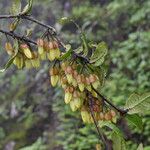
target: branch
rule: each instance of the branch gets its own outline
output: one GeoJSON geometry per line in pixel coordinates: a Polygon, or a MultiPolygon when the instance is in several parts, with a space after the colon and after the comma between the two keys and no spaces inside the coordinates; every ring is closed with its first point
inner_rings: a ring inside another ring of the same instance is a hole
{"type": "Polygon", "coordinates": [[[0,33],[2,33],[6,35],[10,36],[17,39],[21,41],[28,42],[32,44],[36,45],[38,44],[34,41],[28,38],[23,36],[19,36],[19,35],[13,32],[10,32],[3,30],[0,29],[0,33]]]}
{"type": "Polygon", "coordinates": [[[22,15],[21,17],[20,15],[20,18],[28,20],[35,23],[48,29],[51,34],[52,35],[56,35],[57,34],[55,29],[52,27],[48,25],[41,22],[42,21],[37,20],[32,17],[26,15],[22,15]]]}
{"type": "Polygon", "coordinates": [[[21,16],[19,15],[0,15],[0,19],[6,19],[17,18],[21,16]]]}
{"type": "Polygon", "coordinates": [[[28,16],[30,15],[25,15],[19,14],[17,15],[0,15],[0,19],[4,19],[17,18],[25,19],[35,23],[46,28],[50,31],[51,35],[56,35],[56,30],[52,27],[48,25],[41,22],[42,21],[37,20],[32,17],[28,16]]]}
{"type": "Polygon", "coordinates": [[[126,110],[119,108],[112,103],[102,95],[94,88],[92,86],[92,88],[98,95],[99,96],[103,99],[102,100],[109,104],[109,105],[119,112],[121,116],[125,115],[128,111],[129,110],[126,110]]]}

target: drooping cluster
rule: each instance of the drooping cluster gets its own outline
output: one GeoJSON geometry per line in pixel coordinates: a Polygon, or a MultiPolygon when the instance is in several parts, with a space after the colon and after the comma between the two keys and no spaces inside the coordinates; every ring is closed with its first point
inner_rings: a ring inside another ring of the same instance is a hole
{"type": "MultiPolygon", "coordinates": [[[[13,63],[19,68],[17,69],[21,69],[25,67],[28,68],[36,68],[40,67],[40,63],[42,59],[43,60],[50,59],[48,60],[52,61],[59,58],[61,54],[57,41],[53,40],[50,41],[42,39],[38,39],[37,42],[38,52],[33,50],[30,45],[25,43],[21,43],[19,44],[17,53],[15,58],[14,59],[13,63]]],[[[15,55],[16,51],[16,49],[10,42],[6,42],[5,44],[5,48],[8,54],[11,56],[15,55]]]]}
{"type": "Polygon", "coordinates": [[[110,111],[106,109],[104,111],[104,104],[102,103],[102,99],[98,98],[97,93],[92,89],[97,89],[100,85],[100,81],[97,75],[89,72],[87,70],[83,71],[82,72],[81,65],[82,64],[75,64],[77,63],[69,64],[69,62],[62,62],[61,64],[53,66],[49,71],[51,84],[53,86],[60,85],[64,90],[65,95],[64,98],[65,103],[70,105],[71,110],[74,111],[79,110],[81,113],[82,120],[86,123],[93,123],[93,119],[91,114],[90,107],[91,107],[94,117],[97,121],[102,120],[108,120],[112,121],[113,119],[116,115],[114,111],[110,109],[110,111]],[[92,96],[92,105],[89,104],[89,99],[87,95],[89,92],[92,96]]]}
{"type": "Polygon", "coordinates": [[[61,53],[60,52],[59,46],[57,41],[53,40],[54,41],[49,41],[41,39],[39,39],[37,40],[38,50],[39,56],[41,60],[46,60],[47,58],[51,61],[52,61],[59,58],[61,53]]]}
{"type": "Polygon", "coordinates": [[[49,72],[50,76],[50,81],[52,86],[60,85],[64,90],[65,95],[64,96],[64,100],[66,104],[70,105],[71,110],[74,111],[79,110],[81,113],[81,115],[83,122],[88,123],[92,123],[94,122],[93,117],[94,117],[96,121],[102,120],[113,121],[114,121],[116,117],[115,118],[116,114],[115,111],[108,109],[107,108],[103,102],[103,100],[99,97],[95,91],[96,90],[101,86],[101,83],[99,78],[98,75],[89,70],[85,65],[84,66],[80,60],[80,62],[76,61],[73,57],[70,58],[66,61],[59,59],[62,55],[59,48],[58,42],[54,40],[50,40],[50,41],[43,39],[38,39],[37,42],[38,51],[34,51],[32,50],[30,45],[25,43],[21,43],[19,42],[17,54],[15,47],[11,45],[10,41],[5,44],[5,48],[8,54],[15,57],[13,61],[14,64],[20,69],[24,68],[22,67],[30,68],[35,67],[33,68],[38,68],[40,65],[41,60],[44,60],[49,59],[50,61],[55,61],[54,64],[53,67],[51,67],[49,72]],[[88,97],[89,93],[92,97],[88,97]],[[92,99],[92,103],[88,100],[92,99]],[[58,60],[60,61],[56,61],[54,60],[58,60]]]}

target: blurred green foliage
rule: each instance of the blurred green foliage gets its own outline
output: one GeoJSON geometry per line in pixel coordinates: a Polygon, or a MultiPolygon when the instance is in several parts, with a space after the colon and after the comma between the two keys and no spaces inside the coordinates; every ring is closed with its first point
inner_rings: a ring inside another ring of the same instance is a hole
{"type": "MultiPolygon", "coordinates": [[[[60,25],[58,22],[61,17],[68,16],[73,17],[76,22],[84,29],[88,39],[97,42],[104,40],[109,46],[110,62],[110,66],[108,70],[107,82],[101,92],[119,106],[123,107],[127,98],[131,93],[136,92],[141,93],[150,91],[150,0],[115,0],[111,1],[107,0],[89,0],[85,1],[73,0],[72,1],[62,0],[51,1],[47,0],[39,1],[35,0],[32,13],[36,18],[56,27],[56,28],[60,33],[61,37],[66,43],[70,43],[75,47],[79,42],[79,33],[75,26],[71,23],[64,25],[60,25]]],[[[80,119],[80,114],[71,112],[70,108],[64,104],[62,91],[59,89],[52,89],[49,87],[48,68],[48,64],[43,64],[43,67],[39,70],[35,70],[29,71],[25,70],[21,71],[16,71],[16,69],[12,68],[4,74],[0,74],[0,92],[1,96],[0,101],[0,149],[5,149],[11,141],[15,142],[14,150],[62,150],[90,150],[95,148],[99,141],[98,136],[94,127],[90,125],[84,125],[80,119]]],[[[130,124],[128,129],[126,120],[121,120],[118,122],[119,128],[122,129],[126,139],[129,150],[136,150],[140,142],[144,144],[145,150],[149,149],[148,145],[150,145],[150,124],[149,115],[145,116],[142,116],[143,124],[143,130],[141,131],[130,124]]],[[[9,0],[1,0],[0,9],[4,6],[10,6],[9,0]]],[[[29,24],[28,27],[34,27],[37,34],[32,36],[40,35],[39,28],[29,24]]],[[[1,51],[0,59],[3,60],[1,66],[6,60],[5,54],[1,51]]],[[[8,7],[0,13],[8,13],[8,7]]],[[[109,132],[107,134],[109,138],[109,132]]]]}

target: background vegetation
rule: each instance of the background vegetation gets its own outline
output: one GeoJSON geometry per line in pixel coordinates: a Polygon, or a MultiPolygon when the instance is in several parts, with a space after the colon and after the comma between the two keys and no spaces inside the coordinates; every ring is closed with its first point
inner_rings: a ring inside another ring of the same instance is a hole
{"type": "MultiPolygon", "coordinates": [[[[78,31],[72,23],[67,24],[63,26],[59,24],[59,19],[64,16],[73,16],[78,24],[86,31],[87,37],[91,40],[98,42],[102,40],[109,44],[110,65],[108,72],[107,81],[103,90],[103,94],[121,107],[125,103],[126,99],[131,93],[136,92],[140,93],[150,91],[150,0],[144,0],[88,0],[84,1],[74,0],[70,1],[66,0],[54,0],[56,1],[46,0],[41,1],[35,0],[32,12],[33,15],[40,20],[54,26],[60,34],[65,43],[70,43],[73,45],[79,44],[78,31]]],[[[18,70],[14,67],[11,67],[6,73],[0,74],[0,149],[9,150],[87,150],[96,149],[98,142],[98,137],[94,126],[85,126],[80,119],[79,114],[71,112],[70,108],[64,104],[62,91],[59,89],[54,89],[50,87],[48,73],[49,65],[45,62],[39,70],[18,70]]],[[[145,115],[142,120],[143,122],[143,128],[136,129],[133,125],[129,124],[122,118],[117,123],[124,133],[129,150],[136,150],[139,144],[142,142],[146,150],[150,149],[150,124],[149,115],[145,115]]],[[[9,7],[11,4],[9,0],[0,0],[0,14],[9,14],[9,7]]],[[[2,47],[0,51],[0,62],[1,67],[5,64],[7,57],[2,47]]],[[[36,37],[39,33],[39,28],[32,24],[27,23],[22,27],[26,26],[29,28],[35,28],[35,32],[32,37],[36,37]]],[[[1,26],[7,28],[6,22],[0,22],[1,26]]],[[[1,40],[3,43],[3,39],[1,35],[1,40]]]]}

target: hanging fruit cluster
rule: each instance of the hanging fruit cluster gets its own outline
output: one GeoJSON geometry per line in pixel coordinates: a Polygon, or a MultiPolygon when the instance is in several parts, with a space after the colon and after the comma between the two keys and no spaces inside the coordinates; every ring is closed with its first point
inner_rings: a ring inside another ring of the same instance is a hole
{"type": "MultiPolygon", "coordinates": [[[[47,41],[49,40],[39,39],[37,41],[38,51],[33,51],[30,45],[25,43],[20,43],[19,41],[19,44],[17,48],[17,53],[13,61],[13,63],[19,68],[17,69],[21,69],[25,67],[28,68],[36,68],[40,67],[40,63],[42,59],[43,60],[50,59],[48,60],[52,61],[59,58],[61,53],[60,52],[58,44],[55,40],[47,41]]],[[[14,56],[16,52],[16,48],[9,42],[6,42],[5,45],[5,49],[10,56],[14,56]]]]}
{"type": "Polygon", "coordinates": [[[116,115],[115,111],[106,109],[103,102],[101,98],[99,98],[97,94],[94,90],[94,89],[98,89],[98,87],[102,85],[101,84],[99,78],[96,74],[90,73],[86,68],[86,67],[79,63],[71,61],[68,60],[67,62],[62,62],[57,65],[56,63],[49,71],[51,84],[53,86],[60,85],[64,90],[65,95],[64,98],[65,103],[70,105],[71,110],[74,111],[79,110],[81,113],[81,115],[83,122],[88,123],[93,123],[93,118],[91,114],[90,107],[91,107],[93,113],[96,120],[97,121],[101,120],[114,121],[116,116],[116,115]],[[89,92],[92,96],[92,105],[89,104],[89,98],[87,94],[89,92]]]}
{"type": "MultiPolygon", "coordinates": [[[[29,68],[35,67],[33,68],[39,68],[41,60],[49,59],[49,60],[54,62],[53,68],[52,66],[49,71],[50,77],[50,81],[52,86],[60,85],[64,90],[65,95],[64,98],[65,103],[70,105],[72,111],[80,110],[83,122],[88,123],[93,123],[95,118],[96,121],[104,120],[109,121],[115,121],[116,115],[115,111],[109,110],[103,102],[102,98],[98,97],[97,93],[95,92],[102,84],[100,79],[97,73],[93,73],[96,71],[92,71],[89,67],[78,58],[74,58],[74,53],[71,53],[71,56],[65,59],[59,59],[63,56],[60,50],[59,45],[57,41],[52,39],[51,40],[43,38],[39,38],[36,43],[39,51],[33,51],[29,43],[23,43],[19,41],[17,46],[12,46],[10,42],[5,43],[5,48],[8,54],[12,56],[15,56],[13,62],[20,70],[24,67],[29,68]],[[89,103],[91,98],[92,104],[89,103]],[[91,97],[88,96],[90,93],[91,97]],[[17,48],[17,53],[16,51],[17,48]]],[[[94,50],[96,54],[91,55],[97,59],[97,52],[103,48],[102,46],[98,45],[98,49],[94,50]]]]}

